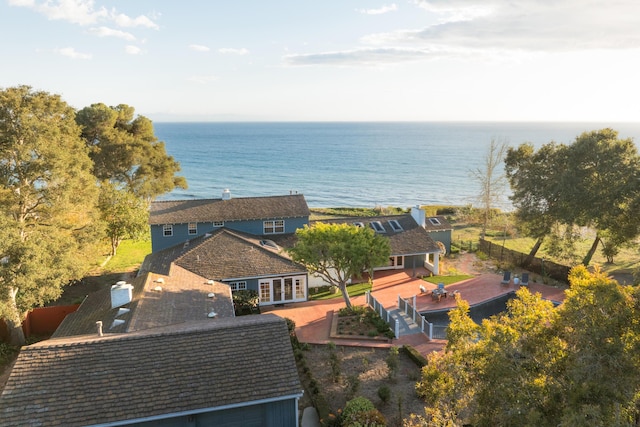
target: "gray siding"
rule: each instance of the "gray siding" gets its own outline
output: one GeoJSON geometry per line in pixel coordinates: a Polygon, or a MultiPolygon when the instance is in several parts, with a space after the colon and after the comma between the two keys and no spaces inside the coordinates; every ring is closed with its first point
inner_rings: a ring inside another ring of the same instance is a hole
{"type": "Polygon", "coordinates": [[[447,255],[451,253],[452,231],[450,230],[445,230],[441,231],[429,231],[429,234],[433,240],[437,242],[439,241],[444,244],[447,251],[447,255]]]}

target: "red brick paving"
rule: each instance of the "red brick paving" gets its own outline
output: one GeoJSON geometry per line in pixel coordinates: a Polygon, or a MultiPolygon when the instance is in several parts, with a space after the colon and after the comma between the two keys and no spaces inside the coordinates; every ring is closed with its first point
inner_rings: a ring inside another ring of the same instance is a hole
{"type": "MultiPolygon", "coordinates": [[[[429,341],[425,335],[420,333],[403,336],[389,343],[364,340],[330,339],[329,334],[334,312],[345,306],[342,298],[335,299],[288,304],[283,307],[265,307],[262,312],[268,312],[293,320],[296,324],[296,334],[301,342],[324,344],[332,341],[340,345],[383,347],[411,345],[424,355],[443,348],[447,341],[437,340],[429,341]]],[[[397,300],[398,296],[411,300],[415,294],[419,312],[454,307],[456,298],[443,298],[439,301],[433,301],[429,291],[438,287],[417,277],[413,277],[414,269],[377,272],[374,276],[372,295],[387,309],[398,308],[397,300]],[[419,291],[421,284],[428,291],[423,294],[419,291]]],[[[446,287],[450,296],[455,291],[472,305],[518,289],[512,282],[508,286],[501,285],[502,275],[490,273],[482,273],[475,277],[446,287]]],[[[541,294],[543,298],[559,302],[564,300],[564,289],[530,282],[529,290],[541,294]]],[[[473,272],[473,268],[470,264],[473,258],[469,256],[457,267],[464,272],[473,272]]],[[[365,296],[351,298],[352,305],[365,305],[365,296]]],[[[416,270],[415,275],[429,274],[426,270],[416,270]]]]}

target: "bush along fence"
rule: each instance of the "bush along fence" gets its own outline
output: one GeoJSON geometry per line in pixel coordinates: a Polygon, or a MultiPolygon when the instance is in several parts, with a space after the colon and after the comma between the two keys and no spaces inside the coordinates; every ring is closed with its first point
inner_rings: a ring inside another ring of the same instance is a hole
{"type": "Polygon", "coordinates": [[[399,309],[407,314],[415,323],[419,325],[423,334],[425,334],[430,341],[434,338],[434,325],[426,320],[416,309],[416,296],[414,295],[412,301],[406,300],[402,298],[398,295],[398,305],[399,309]]]}
{"type": "Polygon", "coordinates": [[[490,257],[499,261],[509,263],[523,268],[538,274],[542,277],[542,281],[549,277],[564,283],[568,283],[568,275],[571,267],[563,265],[541,258],[535,257],[532,262],[526,265],[527,254],[506,248],[501,244],[497,244],[493,242],[482,239],[480,239],[479,245],[479,249],[490,257]]]}
{"type": "Polygon", "coordinates": [[[371,295],[370,291],[366,291],[365,296],[366,304],[379,314],[382,319],[385,320],[391,330],[393,331],[396,338],[400,338],[400,326],[398,320],[393,318],[390,313],[376,298],[371,295]]]}

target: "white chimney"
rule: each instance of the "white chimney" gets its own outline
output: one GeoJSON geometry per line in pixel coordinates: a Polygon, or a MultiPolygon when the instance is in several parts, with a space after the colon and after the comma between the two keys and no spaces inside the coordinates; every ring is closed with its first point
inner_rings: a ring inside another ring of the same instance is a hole
{"type": "Polygon", "coordinates": [[[426,215],[424,210],[420,209],[419,205],[412,207],[411,212],[411,214],[416,223],[422,227],[425,227],[426,223],[426,215]]]}
{"type": "Polygon", "coordinates": [[[131,302],[132,298],[132,292],[133,286],[123,281],[120,281],[111,287],[111,308],[115,308],[120,307],[131,302]]]}
{"type": "Polygon", "coordinates": [[[222,194],[222,200],[230,200],[231,198],[231,193],[229,189],[225,189],[222,194]]]}

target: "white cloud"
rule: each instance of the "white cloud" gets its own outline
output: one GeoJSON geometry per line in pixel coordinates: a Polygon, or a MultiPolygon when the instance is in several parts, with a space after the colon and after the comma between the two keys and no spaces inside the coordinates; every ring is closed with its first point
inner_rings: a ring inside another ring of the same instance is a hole
{"type": "Polygon", "coordinates": [[[250,51],[245,48],[238,49],[234,48],[220,48],[222,49],[218,49],[218,52],[223,54],[227,54],[244,55],[248,54],[249,52],[250,51]]]}
{"type": "Polygon", "coordinates": [[[396,11],[398,8],[397,6],[394,2],[393,4],[386,6],[386,5],[381,7],[377,9],[359,9],[358,12],[363,14],[376,15],[383,14],[396,11]]]}
{"type": "Polygon", "coordinates": [[[213,75],[202,75],[200,76],[192,76],[187,79],[188,81],[199,84],[206,84],[218,80],[218,77],[213,75]]]}
{"type": "Polygon", "coordinates": [[[44,15],[51,20],[61,20],[80,25],[91,25],[103,20],[114,22],[117,26],[124,27],[143,27],[147,28],[158,29],[158,25],[149,18],[143,15],[133,18],[121,13],[116,12],[115,10],[109,11],[104,7],[96,8],[94,0],[44,0],[38,3],[34,0],[8,0],[12,6],[26,7],[44,15]]]}
{"type": "Polygon", "coordinates": [[[123,39],[128,41],[132,41],[137,40],[133,34],[119,30],[117,30],[102,26],[103,27],[94,27],[89,29],[89,32],[94,35],[101,37],[114,37],[123,39]]]}
{"type": "Polygon", "coordinates": [[[71,47],[65,47],[67,48],[56,49],[56,52],[61,55],[64,56],[74,59],[91,59],[92,55],[91,54],[87,54],[76,51],[75,48],[71,47]]]}
{"type": "Polygon", "coordinates": [[[195,44],[191,44],[188,48],[193,51],[206,52],[210,51],[210,48],[206,46],[202,45],[195,44]]]}
{"type": "Polygon", "coordinates": [[[411,62],[422,61],[442,56],[442,53],[435,49],[393,48],[367,48],[343,51],[327,52],[315,54],[308,54],[288,55],[284,57],[285,62],[290,65],[306,66],[313,65],[364,66],[374,66],[407,62],[411,62]]]}
{"type": "Polygon", "coordinates": [[[132,45],[129,45],[125,46],[125,52],[128,54],[133,55],[137,55],[142,53],[142,49],[136,46],[132,45]]]}
{"type": "Polygon", "coordinates": [[[416,0],[417,4],[428,12],[440,15],[440,23],[418,30],[405,30],[368,36],[362,41],[374,43],[407,43],[425,45],[437,44],[478,49],[496,49],[552,52],[636,48],[640,47],[640,17],[635,0],[595,1],[587,3],[581,0],[559,0],[551,2],[534,0],[523,0],[516,2],[509,0],[489,0],[485,1],[463,0],[416,0]]]}
{"type": "Polygon", "coordinates": [[[112,13],[112,19],[118,26],[125,27],[141,27],[155,29],[159,29],[159,26],[149,18],[147,16],[141,15],[135,18],[132,18],[124,14],[120,13],[112,13]]]}

